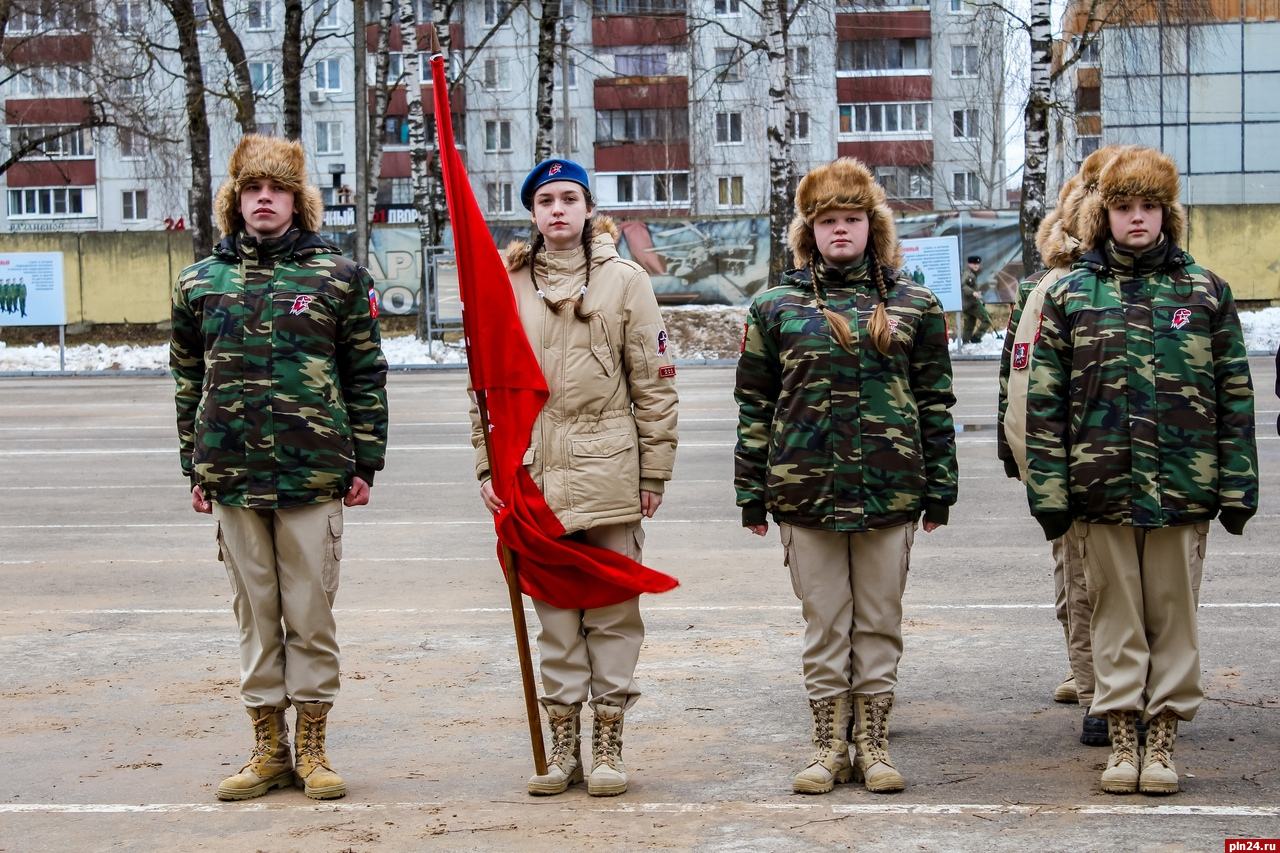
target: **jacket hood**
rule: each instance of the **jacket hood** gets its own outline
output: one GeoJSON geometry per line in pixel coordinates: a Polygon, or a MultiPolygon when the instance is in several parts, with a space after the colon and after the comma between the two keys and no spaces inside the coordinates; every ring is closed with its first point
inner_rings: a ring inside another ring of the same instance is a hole
{"type": "Polygon", "coordinates": [[[299,258],[306,258],[321,254],[341,254],[341,250],[331,244],[315,233],[295,229],[274,240],[259,240],[241,232],[224,236],[214,248],[213,254],[222,260],[232,263],[237,263],[243,258],[239,246],[242,241],[251,241],[258,245],[292,240],[292,246],[284,257],[299,258]]]}
{"type": "Polygon", "coordinates": [[[861,210],[867,212],[869,223],[868,248],[882,265],[896,270],[902,268],[904,261],[898,241],[895,219],[884,190],[875,180],[869,169],[859,160],[844,156],[829,164],[813,169],[800,182],[796,190],[795,203],[796,214],[788,229],[787,241],[796,267],[807,266],[817,252],[812,222],[822,212],[833,209],[861,210]]]}
{"type": "Polygon", "coordinates": [[[1157,150],[1140,146],[1117,146],[1120,150],[1099,170],[1096,192],[1089,194],[1079,207],[1079,239],[1089,248],[1099,247],[1110,234],[1108,206],[1116,201],[1133,196],[1146,197],[1161,204],[1163,209],[1162,231],[1172,243],[1182,247],[1186,241],[1186,213],[1180,202],[1180,182],[1177,167],[1171,159],[1157,150]]]}
{"type": "MultiPolygon", "coordinates": [[[[530,259],[529,255],[532,244],[525,240],[514,240],[508,244],[504,252],[504,258],[508,272],[516,272],[529,264],[530,259]]],[[[616,224],[612,218],[603,214],[594,214],[591,219],[591,232],[593,243],[602,235],[607,235],[615,246],[619,238],[619,232],[616,224]]]]}
{"type": "Polygon", "coordinates": [[[294,192],[294,224],[304,231],[317,232],[322,226],[324,205],[319,190],[308,181],[303,147],[300,142],[258,134],[246,134],[238,143],[229,162],[229,176],[217,192],[214,204],[214,219],[223,236],[234,235],[244,227],[244,220],[240,210],[240,194],[246,184],[252,179],[272,179],[294,192]]]}
{"type": "Polygon", "coordinates": [[[1093,245],[1085,240],[1081,233],[1081,211],[1088,199],[1097,195],[1099,177],[1104,167],[1120,153],[1138,147],[1129,145],[1107,145],[1093,152],[1082,163],[1079,172],[1064,183],[1059,195],[1058,204],[1042,222],[1037,233],[1037,247],[1047,268],[1070,267],[1093,245]]]}

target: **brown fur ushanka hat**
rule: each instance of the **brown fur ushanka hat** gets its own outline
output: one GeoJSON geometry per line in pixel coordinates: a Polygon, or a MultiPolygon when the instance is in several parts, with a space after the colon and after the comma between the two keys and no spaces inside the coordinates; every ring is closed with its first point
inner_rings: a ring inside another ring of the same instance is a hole
{"type": "Polygon", "coordinates": [[[229,177],[218,190],[214,205],[215,222],[224,236],[232,235],[243,229],[245,224],[240,209],[240,194],[245,185],[252,179],[271,179],[292,191],[294,195],[294,224],[304,231],[318,232],[323,222],[323,201],[318,189],[308,181],[303,147],[299,142],[273,136],[246,134],[237,145],[231,157],[228,169],[229,177]]]}
{"type": "Polygon", "coordinates": [[[1082,207],[1089,198],[1097,195],[1099,177],[1103,168],[1118,154],[1137,147],[1126,145],[1109,145],[1098,149],[1086,157],[1077,174],[1068,179],[1061,188],[1057,205],[1042,221],[1037,233],[1037,247],[1047,268],[1068,267],[1075,263],[1086,250],[1093,247],[1083,240],[1080,232],[1082,207]]]}
{"type": "Polygon", "coordinates": [[[869,169],[858,159],[842,157],[826,165],[813,169],[799,183],[795,197],[796,214],[789,227],[787,241],[797,268],[806,267],[817,253],[812,223],[820,213],[833,209],[866,210],[869,224],[868,247],[880,264],[895,270],[901,269],[904,261],[898,241],[895,220],[884,190],[875,180],[869,169]]]}
{"type": "Polygon", "coordinates": [[[1130,197],[1144,197],[1161,204],[1163,211],[1162,230],[1175,245],[1185,248],[1186,232],[1186,214],[1180,202],[1180,183],[1177,167],[1171,159],[1158,150],[1135,145],[1122,147],[1100,170],[1097,181],[1097,192],[1085,199],[1079,210],[1079,238],[1088,250],[1098,246],[1110,235],[1108,206],[1122,199],[1130,197]]]}

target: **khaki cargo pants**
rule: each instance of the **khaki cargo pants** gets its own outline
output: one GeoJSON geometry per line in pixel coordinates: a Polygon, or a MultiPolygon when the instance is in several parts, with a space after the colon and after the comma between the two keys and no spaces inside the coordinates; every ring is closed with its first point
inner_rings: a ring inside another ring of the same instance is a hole
{"type": "MultiPolygon", "coordinates": [[[[578,705],[589,700],[593,708],[601,704],[628,709],[639,699],[640,692],[633,677],[644,637],[644,629],[637,596],[615,605],[582,610],[558,608],[536,599],[532,602],[542,626],[537,638],[540,655],[540,671],[543,689],[542,704],[578,705]]],[[[644,536],[640,521],[626,524],[609,525],[582,531],[580,538],[588,544],[614,551],[637,561],[641,561],[644,536]]]]}
{"type": "Polygon", "coordinates": [[[332,607],[339,582],[343,512],[342,501],[331,501],[301,507],[273,510],[253,510],[212,504],[218,524],[218,545],[233,591],[233,607],[239,627],[242,699],[247,707],[286,707],[291,703],[333,703],[339,691],[339,649],[332,607]]]}

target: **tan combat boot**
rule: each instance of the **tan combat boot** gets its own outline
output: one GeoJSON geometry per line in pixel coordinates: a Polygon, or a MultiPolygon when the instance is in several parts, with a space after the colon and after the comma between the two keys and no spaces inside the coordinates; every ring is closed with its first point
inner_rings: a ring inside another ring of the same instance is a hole
{"type": "Polygon", "coordinates": [[[816,750],[808,766],[793,778],[793,791],[797,793],[819,794],[831,791],[836,783],[847,783],[852,779],[853,771],[850,763],[848,743],[840,736],[848,729],[850,710],[849,693],[837,697],[810,701],[810,708],[813,719],[812,741],[816,750]]]}
{"type": "Polygon", "coordinates": [[[1079,702],[1079,693],[1077,684],[1074,673],[1072,671],[1055,690],[1053,694],[1053,701],[1060,703],[1075,704],[1079,702]]]}
{"type": "Polygon", "coordinates": [[[274,787],[282,787],[292,784],[293,764],[291,758],[287,725],[284,710],[268,706],[246,709],[253,722],[255,743],[249,760],[238,773],[224,780],[217,789],[217,797],[221,800],[243,800],[262,796],[274,787]]]}
{"type": "Polygon", "coordinates": [[[854,694],[854,742],[855,754],[853,764],[855,781],[864,781],[867,790],[876,793],[902,792],[906,784],[902,775],[893,765],[888,753],[889,718],[892,710],[894,697],[892,693],[877,694],[854,694]]]}
{"type": "Polygon", "coordinates": [[[305,795],[314,799],[333,799],[345,796],[347,792],[344,780],[330,767],[325,751],[326,721],[331,705],[327,703],[304,703],[297,706],[297,718],[295,776],[296,785],[304,788],[305,795]]]}
{"type": "Polygon", "coordinates": [[[1172,752],[1177,733],[1178,717],[1171,711],[1165,710],[1150,721],[1137,789],[1144,794],[1171,794],[1179,792],[1179,785],[1177,771],[1172,758],[1172,752]]]}
{"type": "Polygon", "coordinates": [[[532,775],[528,782],[528,792],[533,795],[552,795],[564,792],[570,784],[582,782],[584,777],[580,754],[580,706],[551,704],[546,706],[551,737],[551,753],[548,757],[547,773],[543,775],[532,775]]]}
{"type": "Polygon", "coordinates": [[[626,792],[628,783],[626,769],[622,759],[623,709],[615,706],[601,705],[595,707],[592,744],[593,768],[587,780],[589,796],[614,796],[626,792]]]}
{"type": "Polygon", "coordinates": [[[1108,711],[1107,715],[1108,729],[1112,750],[1100,780],[1103,791],[1115,794],[1133,793],[1137,790],[1139,779],[1137,730],[1136,732],[1137,712],[1131,711],[1108,711]]]}

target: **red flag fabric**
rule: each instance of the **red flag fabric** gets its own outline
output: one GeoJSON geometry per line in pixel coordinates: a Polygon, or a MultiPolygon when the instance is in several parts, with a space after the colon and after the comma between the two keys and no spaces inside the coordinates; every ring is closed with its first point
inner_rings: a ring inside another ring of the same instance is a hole
{"type": "Polygon", "coordinates": [[[431,57],[435,115],[446,197],[453,230],[469,372],[473,390],[487,405],[492,486],[505,507],[494,517],[499,540],[519,557],[519,583],[523,593],[563,609],[585,609],[613,605],[644,592],[663,592],[675,587],[678,581],[615,552],[560,537],[566,532],[522,463],[535,420],[549,396],[546,382],[522,327],[506,268],[487,228],[453,138],[443,56],[431,57]]]}

